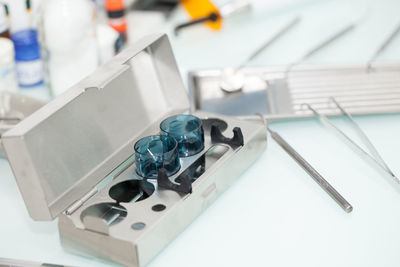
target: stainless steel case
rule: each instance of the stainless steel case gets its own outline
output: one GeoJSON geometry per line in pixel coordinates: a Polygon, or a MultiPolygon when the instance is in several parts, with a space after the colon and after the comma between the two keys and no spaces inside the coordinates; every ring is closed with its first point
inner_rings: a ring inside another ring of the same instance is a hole
{"type": "Polygon", "coordinates": [[[190,105],[168,39],[165,35],[148,36],[129,48],[98,69],[94,73],[42,108],[3,135],[3,145],[30,215],[34,220],[50,220],[59,217],[59,229],[62,245],[67,250],[79,254],[97,257],[129,266],[141,266],[147,263],[176,236],[243,172],[255,161],[266,147],[266,131],[264,123],[244,121],[199,111],[193,114],[203,119],[217,118],[226,122],[225,136],[231,136],[233,127],[241,127],[245,144],[238,147],[212,142],[206,126],[205,149],[199,154],[181,159],[181,171],[169,178],[172,182],[183,172],[200,162],[205,170],[192,184],[192,194],[183,194],[158,187],[156,180],[147,180],[151,189],[147,198],[134,202],[121,202],[120,198],[132,185],[142,180],[135,172],[133,144],[141,137],[159,132],[159,123],[169,115],[189,112],[190,105]],[[110,188],[115,188],[117,193],[110,196],[110,188]]]}
{"type": "MultiPolygon", "coordinates": [[[[27,117],[34,112],[44,105],[47,102],[36,99],[27,96],[19,93],[12,92],[6,91],[2,91],[0,94],[0,144],[2,143],[1,138],[2,134],[11,129],[20,121],[27,117]]],[[[4,157],[3,151],[1,146],[0,149],[0,157],[4,157]]]]}

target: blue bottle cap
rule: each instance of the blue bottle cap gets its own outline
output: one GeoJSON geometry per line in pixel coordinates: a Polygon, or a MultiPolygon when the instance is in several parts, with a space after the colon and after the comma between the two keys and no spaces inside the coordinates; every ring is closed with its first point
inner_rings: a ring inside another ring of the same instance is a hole
{"type": "Polygon", "coordinates": [[[38,35],[36,30],[28,29],[30,30],[22,30],[12,34],[11,39],[13,41],[15,49],[15,57],[16,61],[31,61],[35,60],[40,59],[40,46],[38,40],[38,35]]]}

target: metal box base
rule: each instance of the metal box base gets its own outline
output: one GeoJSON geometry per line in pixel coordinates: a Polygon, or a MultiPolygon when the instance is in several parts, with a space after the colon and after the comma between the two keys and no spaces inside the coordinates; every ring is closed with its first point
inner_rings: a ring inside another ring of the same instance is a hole
{"type": "MultiPolygon", "coordinates": [[[[99,192],[91,197],[71,214],[66,213],[59,215],[59,228],[62,246],[68,251],[78,254],[95,257],[129,266],[142,266],[146,264],[181,232],[227,188],[259,157],[266,147],[266,128],[262,123],[243,121],[226,117],[217,116],[229,125],[223,134],[231,137],[233,127],[241,127],[244,138],[244,146],[236,148],[223,144],[212,144],[208,131],[205,128],[205,149],[197,155],[181,159],[181,170],[170,178],[171,182],[193,163],[199,160],[204,160],[205,172],[192,183],[193,190],[191,194],[183,195],[171,190],[159,189],[156,181],[148,180],[154,187],[154,193],[145,199],[134,203],[119,203],[126,211],[126,215],[117,215],[119,222],[109,224],[104,217],[114,217],[100,213],[98,218],[91,216],[88,220],[85,215],[91,206],[102,203],[117,203],[109,194],[110,188],[125,181],[141,179],[135,172],[135,164],[131,157],[104,180],[112,181],[105,185],[98,186],[99,192]],[[164,210],[155,209],[155,205],[164,205],[164,210]]],[[[200,112],[193,114],[203,119],[218,117],[211,114],[200,112]]],[[[158,124],[156,123],[152,128],[155,135],[158,124]]]]}

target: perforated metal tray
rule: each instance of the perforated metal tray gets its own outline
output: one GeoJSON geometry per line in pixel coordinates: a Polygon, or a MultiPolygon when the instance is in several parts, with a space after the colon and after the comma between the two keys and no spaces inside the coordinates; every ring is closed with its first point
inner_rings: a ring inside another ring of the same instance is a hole
{"type": "Polygon", "coordinates": [[[252,116],[256,113],[264,113],[267,119],[274,120],[300,118],[312,116],[310,111],[301,106],[305,103],[310,104],[324,114],[329,115],[337,115],[341,113],[334,105],[330,105],[329,97],[335,97],[351,114],[377,114],[396,113],[400,112],[400,63],[375,64],[368,70],[365,65],[302,65],[293,67],[290,72],[286,73],[287,66],[256,68],[246,68],[241,70],[245,78],[244,86],[241,91],[234,93],[227,93],[220,88],[224,70],[219,69],[192,71],[189,75],[189,89],[194,110],[203,110],[216,113],[246,117],[252,116]]]}

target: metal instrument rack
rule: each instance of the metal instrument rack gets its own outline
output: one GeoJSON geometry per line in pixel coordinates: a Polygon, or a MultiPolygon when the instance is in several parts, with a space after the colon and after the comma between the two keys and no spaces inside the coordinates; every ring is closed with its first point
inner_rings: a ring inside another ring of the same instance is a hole
{"type": "Polygon", "coordinates": [[[242,90],[234,93],[224,92],[219,86],[222,71],[218,69],[194,71],[189,74],[189,87],[192,103],[195,110],[200,109],[211,112],[244,117],[252,117],[256,113],[261,111],[267,119],[272,120],[302,118],[314,116],[311,111],[301,106],[305,103],[311,104],[323,115],[341,115],[340,110],[334,105],[329,105],[329,99],[333,97],[340,102],[349,113],[357,115],[400,113],[400,63],[375,63],[369,68],[363,64],[355,65],[301,65],[295,66],[286,74],[287,66],[281,66],[257,68],[247,68],[243,69],[246,81],[242,90]]]}

